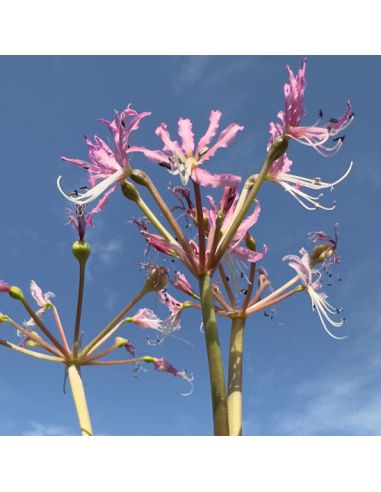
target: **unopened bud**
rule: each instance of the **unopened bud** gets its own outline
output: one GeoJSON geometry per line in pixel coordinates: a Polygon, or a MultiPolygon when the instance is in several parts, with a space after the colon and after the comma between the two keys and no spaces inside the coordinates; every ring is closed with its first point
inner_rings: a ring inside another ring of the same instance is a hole
{"type": "Polygon", "coordinates": [[[149,180],[149,178],[147,174],[143,171],[138,169],[134,169],[132,172],[130,177],[133,181],[142,186],[148,186],[149,180]]]}
{"type": "Polygon", "coordinates": [[[133,344],[128,340],[122,337],[118,337],[115,339],[115,343],[118,347],[119,348],[125,348],[131,355],[135,356],[135,348],[133,344]]]}
{"type": "Polygon", "coordinates": [[[248,249],[252,251],[256,251],[256,243],[253,237],[248,232],[245,237],[245,242],[248,249]]]}
{"type": "Polygon", "coordinates": [[[73,254],[79,262],[85,264],[89,257],[91,253],[91,249],[90,244],[84,241],[75,241],[72,246],[72,250],[73,254]]]}
{"type": "Polygon", "coordinates": [[[331,245],[326,244],[323,244],[316,246],[313,250],[310,256],[310,265],[311,267],[319,263],[323,263],[333,254],[333,250],[331,245]]]}
{"type": "Polygon", "coordinates": [[[0,323],[4,322],[8,322],[9,321],[9,317],[6,315],[2,313],[0,313],[0,323]]]}
{"type": "MultiPolygon", "coordinates": [[[[26,346],[29,347],[33,347],[40,346],[40,345],[37,341],[30,339],[29,338],[26,342],[26,346]]],[[[38,332],[32,331],[31,333],[37,337],[39,337],[37,333],[38,332]]]]}
{"type": "Polygon", "coordinates": [[[24,299],[24,295],[21,289],[20,288],[15,286],[11,286],[9,290],[9,295],[13,298],[17,300],[23,301],[24,299]]]}
{"type": "Polygon", "coordinates": [[[132,201],[137,202],[139,198],[140,197],[138,192],[133,184],[125,180],[122,184],[121,187],[123,195],[128,199],[132,201]]]}
{"type": "Polygon", "coordinates": [[[287,136],[284,136],[279,138],[273,143],[268,152],[267,159],[269,161],[272,163],[278,159],[286,152],[288,145],[288,140],[287,136]]]}
{"type": "Polygon", "coordinates": [[[144,290],[148,292],[153,291],[159,291],[163,289],[167,286],[169,280],[167,270],[163,267],[153,267],[150,271],[146,278],[146,281],[144,286],[144,290]]]}

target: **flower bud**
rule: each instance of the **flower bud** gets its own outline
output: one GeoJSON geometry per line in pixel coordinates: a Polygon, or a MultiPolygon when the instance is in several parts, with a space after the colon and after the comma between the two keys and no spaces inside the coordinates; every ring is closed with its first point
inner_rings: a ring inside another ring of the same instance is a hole
{"type": "Polygon", "coordinates": [[[139,198],[139,194],[134,185],[125,180],[122,184],[121,187],[123,195],[128,199],[132,201],[137,202],[139,198]]]}
{"type": "Polygon", "coordinates": [[[115,340],[116,345],[120,348],[125,348],[131,355],[135,356],[135,348],[133,344],[128,340],[122,337],[117,337],[115,340]]]}
{"type": "Polygon", "coordinates": [[[75,241],[72,246],[72,250],[73,254],[77,259],[80,263],[86,263],[91,253],[91,249],[89,243],[88,243],[84,241],[75,241]]]}
{"type": "Polygon", "coordinates": [[[269,161],[272,163],[276,160],[280,158],[286,152],[288,145],[288,138],[285,136],[278,138],[271,146],[268,152],[267,159],[269,161]]]}
{"type": "MultiPolygon", "coordinates": [[[[40,346],[40,344],[34,340],[30,339],[27,339],[26,343],[24,344],[28,347],[33,347],[40,346]]],[[[39,335],[34,331],[30,332],[37,337],[39,337],[39,335]]]]}
{"type": "Polygon", "coordinates": [[[135,168],[132,172],[130,177],[133,181],[142,186],[148,186],[149,181],[149,177],[148,176],[144,171],[136,169],[135,168]]]}
{"type": "Polygon", "coordinates": [[[23,301],[24,299],[24,295],[22,291],[19,287],[15,286],[11,286],[9,290],[9,295],[13,298],[17,300],[23,301]]]}
{"type": "Polygon", "coordinates": [[[245,240],[246,246],[248,249],[252,251],[256,251],[256,243],[253,237],[248,233],[246,233],[245,240]]]}
{"type": "Polygon", "coordinates": [[[4,322],[8,322],[9,321],[9,317],[6,315],[2,313],[0,313],[0,323],[4,322]]]}
{"type": "Polygon", "coordinates": [[[146,281],[143,289],[147,292],[154,291],[160,291],[167,286],[169,280],[167,271],[165,267],[154,266],[150,270],[146,278],[146,281]]]}
{"type": "Polygon", "coordinates": [[[322,244],[315,247],[310,255],[310,265],[311,267],[317,264],[318,263],[324,263],[333,253],[334,252],[332,246],[328,244],[322,244]]]}

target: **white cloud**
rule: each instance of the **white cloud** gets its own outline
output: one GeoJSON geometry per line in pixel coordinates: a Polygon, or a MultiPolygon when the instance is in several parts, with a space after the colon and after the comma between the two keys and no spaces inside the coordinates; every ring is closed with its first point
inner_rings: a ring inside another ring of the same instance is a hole
{"type": "Polygon", "coordinates": [[[69,431],[67,427],[59,425],[51,424],[44,424],[37,422],[31,422],[30,427],[26,430],[21,432],[22,435],[27,436],[58,436],[71,435],[75,435],[75,433],[69,431]]]}
{"type": "Polygon", "coordinates": [[[103,265],[108,266],[113,265],[117,263],[117,258],[119,253],[122,249],[123,245],[120,240],[112,239],[114,240],[107,241],[103,240],[97,241],[93,244],[93,253],[97,258],[103,265]]]}

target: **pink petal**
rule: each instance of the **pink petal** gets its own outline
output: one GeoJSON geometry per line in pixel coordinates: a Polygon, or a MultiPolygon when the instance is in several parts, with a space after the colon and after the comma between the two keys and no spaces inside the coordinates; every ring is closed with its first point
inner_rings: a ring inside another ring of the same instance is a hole
{"type": "Polygon", "coordinates": [[[149,160],[160,163],[163,162],[167,162],[170,166],[170,162],[167,155],[163,152],[160,150],[151,150],[147,149],[144,147],[137,146],[133,146],[128,149],[127,153],[134,152],[142,152],[149,160]]]}
{"type": "Polygon", "coordinates": [[[69,158],[62,156],[61,158],[63,161],[71,163],[81,168],[91,168],[91,167],[93,164],[79,159],[69,158]]]}
{"type": "Polygon", "coordinates": [[[184,155],[184,154],[177,141],[172,141],[170,138],[169,132],[167,130],[167,125],[166,123],[162,123],[155,131],[156,135],[160,137],[164,145],[163,149],[165,153],[166,152],[176,155],[180,156],[180,157],[184,155]]]}
{"type": "Polygon", "coordinates": [[[232,253],[240,258],[241,260],[250,262],[251,263],[255,263],[263,259],[268,250],[268,249],[267,245],[263,245],[263,247],[262,252],[259,252],[253,251],[245,247],[239,247],[235,248],[230,252],[232,253]]]}
{"type": "Polygon", "coordinates": [[[219,148],[227,148],[239,131],[243,131],[244,127],[237,124],[233,123],[223,130],[220,135],[216,143],[202,156],[198,162],[201,163],[215,155],[215,154],[219,148]]]}
{"type": "Polygon", "coordinates": [[[192,172],[191,176],[192,180],[202,186],[214,188],[223,187],[237,187],[241,180],[241,177],[230,174],[217,174],[211,175],[207,170],[196,167],[192,172]]]}
{"type": "Polygon", "coordinates": [[[93,225],[92,218],[93,220],[93,215],[100,212],[104,209],[108,202],[110,196],[115,190],[117,186],[115,183],[108,191],[107,191],[99,201],[97,205],[86,215],[86,225],[90,227],[94,226],[93,225]]]}
{"type": "Polygon", "coordinates": [[[259,201],[255,199],[255,207],[253,212],[248,217],[243,220],[234,236],[233,235],[232,243],[233,243],[237,244],[241,242],[246,233],[257,221],[259,217],[260,211],[261,210],[259,201]]]}
{"type": "Polygon", "coordinates": [[[221,111],[217,110],[212,110],[210,114],[209,120],[210,122],[209,126],[205,134],[200,140],[198,144],[197,151],[197,153],[204,147],[208,146],[213,137],[215,136],[217,131],[219,127],[219,122],[222,115],[221,111]]]}
{"type": "Polygon", "coordinates": [[[190,155],[193,154],[194,146],[194,135],[192,131],[192,122],[188,119],[180,118],[178,122],[178,133],[182,140],[182,147],[186,155],[190,155]]]}

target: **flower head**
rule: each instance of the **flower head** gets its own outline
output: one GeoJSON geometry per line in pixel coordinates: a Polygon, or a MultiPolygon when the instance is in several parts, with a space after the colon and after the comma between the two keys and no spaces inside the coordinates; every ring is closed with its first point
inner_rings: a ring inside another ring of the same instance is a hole
{"type": "Polygon", "coordinates": [[[346,111],[340,118],[331,118],[328,123],[320,126],[320,119],[313,126],[299,126],[305,112],[304,107],[304,94],[306,86],[306,81],[305,77],[306,69],[306,60],[303,60],[301,67],[295,75],[288,65],[289,83],[284,84],[285,110],[278,113],[278,117],[281,123],[275,125],[282,134],[313,148],[324,156],[334,153],[342,146],[344,137],[338,137],[334,139],[334,145],[328,147],[326,144],[329,140],[347,127],[352,122],[354,115],[350,102],[347,100],[346,111]]]}
{"type": "Polygon", "coordinates": [[[181,145],[176,141],[171,140],[166,123],[162,123],[156,130],[156,135],[160,137],[163,143],[163,150],[157,150],[153,151],[142,148],[135,147],[135,150],[140,150],[149,159],[160,164],[168,170],[171,174],[179,176],[183,185],[187,184],[190,178],[201,185],[214,188],[228,186],[237,186],[241,179],[240,177],[229,174],[213,175],[204,169],[198,168],[202,163],[214,156],[218,149],[228,147],[239,131],[243,130],[244,127],[235,123],[231,124],[222,131],[214,145],[209,147],[210,142],[216,134],[219,127],[219,122],[222,115],[221,111],[217,110],[212,110],[209,119],[209,126],[204,136],[201,138],[196,146],[194,140],[194,135],[192,131],[192,122],[188,119],[180,118],[178,122],[178,133],[181,139],[181,145]]]}
{"type": "MultiPolygon", "coordinates": [[[[83,205],[95,200],[108,189],[108,197],[116,188],[118,183],[121,183],[130,172],[128,157],[130,153],[134,152],[134,148],[129,145],[130,133],[138,128],[140,120],[151,113],[146,112],[138,114],[135,110],[128,107],[120,113],[116,113],[114,118],[111,122],[101,119],[99,121],[107,126],[114,139],[114,147],[113,151],[99,136],[94,136],[94,143],[85,135],[85,141],[88,147],[90,162],[83,161],[81,159],[62,157],[63,160],[73,164],[88,171],[90,187],[92,188],[80,195],[77,191],[67,194],[62,189],[60,184],[61,176],[58,178],[57,183],[59,190],[68,200],[78,205],[83,205]]],[[[105,204],[98,204],[102,209],[105,204]]]]}
{"type": "Polygon", "coordinates": [[[332,337],[336,339],[346,338],[344,337],[338,337],[332,334],[327,327],[326,322],[335,327],[341,327],[345,322],[345,318],[343,318],[339,321],[334,321],[329,315],[341,313],[341,310],[335,308],[327,302],[327,296],[325,293],[316,291],[321,287],[321,275],[319,270],[311,268],[310,258],[308,253],[303,247],[300,251],[301,257],[294,255],[288,255],[283,258],[284,261],[289,261],[289,266],[295,270],[304,288],[311,298],[312,306],[313,310],[316,310],[325,331],[332,337]]]}
{"type": "Polygon", "coordinates": [[[132,318],[131,316],[130,321],[142,328],[149,328],[159,330],[161,325],[162,321],[151,309],[147,308],[141,308],[132,318]]]}
{"type": "Polygon", "coordinates": [[[337,253],[338,241],[338,224],[335,224],[334,231],[334,237],[332,237],[328,234],[323,231],[317,231],[308,233],[308,238],[311,243],[315,244],[322,241],[322,244],[317,245],[313,251],[311,255],[311,259],[316,263],[323,262],[324,267],[328,267],[331,263],[340,263],[340,258],[337,253]]]}
{"type": "MultiPolygon", "coordinates": [[[[41,319],[47,310],[51,308],[53,305],[50,300],[51,298],[56,297],[54,293],[50,291],[43,293],[41,289],[33,279],[30,284],[30,289],[32,297],[33,297],[40,309],[37,310],[36,315],[41,319]]],[[[29,320],[23,323],[24,327],[30,328],[36,325],[35,321],[31,317],[29,320]]]]}
{"type": "Polygon", "coordinates": [[[193,375],[189,374],[184,370],[180,371],[170,364],[166,359],[162,358],[148,358],[146,359],[153,359],[148,362],[152,362],[156,370],[160,372],[166,372],[183,379],[191,385],[191,390],[187,393],[182,393],[182,396],[188,396],[192,393],[193,389],[193,375]]]}

